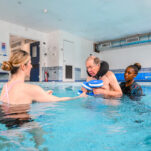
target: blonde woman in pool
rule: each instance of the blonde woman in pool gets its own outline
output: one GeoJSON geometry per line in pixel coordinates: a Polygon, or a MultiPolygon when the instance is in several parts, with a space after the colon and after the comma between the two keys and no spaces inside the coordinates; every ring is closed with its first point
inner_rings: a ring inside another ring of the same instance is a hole
{"type": "Polygon", "coordinates": [[[12,52],[10,57],[9,61],[4,61],[1,68],[4,70],[12,72],[11,73],[11,78],[9,82],[4,85],[2,90],[1,93],[1,100],[2,102],[14,105],[24,104],[28,104],[32,103],[33,100],[39,102],[43,102],[62,101],[69,100],[77,98],[80,98],[78,97],[73,97],[75,98],[67,97],[58,97],[54,96],[49,92],[44,91],[41,87],[36,85],[30,84],[25,83],[25,78],[30,76],[30,72],[32,67],[31,63],[31,59],[29,53],[25,51],[21,50],[17,50],[12,52]]]}

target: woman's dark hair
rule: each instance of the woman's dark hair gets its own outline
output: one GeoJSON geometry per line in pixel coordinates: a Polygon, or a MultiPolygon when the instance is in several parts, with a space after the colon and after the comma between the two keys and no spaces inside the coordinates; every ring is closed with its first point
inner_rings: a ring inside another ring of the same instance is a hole
{"type": "Polygon", "coordinates": [[[133,65],[128,66],[129,69],[129,67],[134,69],[136,76],[141,68],[141,64],[140,63],[136,63],[133,65]]]}

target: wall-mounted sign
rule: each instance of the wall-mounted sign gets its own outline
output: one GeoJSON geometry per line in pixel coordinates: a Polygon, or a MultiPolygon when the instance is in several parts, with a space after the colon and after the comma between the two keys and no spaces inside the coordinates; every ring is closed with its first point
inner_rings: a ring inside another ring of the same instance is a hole
{"type": "Polygon", "coordinates": [[[6,43],[2,43],[1,46],[2,51],[6,51],[6,43]]]}
{"type": "Polygon", "coordinates": [[[0,55],[7,56],[6,43],[4,42],[0,42],[0,55]]]}

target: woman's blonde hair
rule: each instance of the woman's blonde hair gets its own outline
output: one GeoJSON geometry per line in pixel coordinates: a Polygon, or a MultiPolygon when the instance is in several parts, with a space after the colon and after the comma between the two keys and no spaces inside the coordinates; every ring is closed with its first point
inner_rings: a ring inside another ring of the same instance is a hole
{"type": "Polygon", "coordinates": [[[4,61],[2,64],[1,68],[4,70],[12,72],[11,73],[11,74],[15,74],[18,70],[20,66],[20,65],[25,64],[27,64],[30,59],[30,57],[29,53],[23,50],[14,50],[16,51],[12,51],[10,57],[8,61],[4,61]]]}

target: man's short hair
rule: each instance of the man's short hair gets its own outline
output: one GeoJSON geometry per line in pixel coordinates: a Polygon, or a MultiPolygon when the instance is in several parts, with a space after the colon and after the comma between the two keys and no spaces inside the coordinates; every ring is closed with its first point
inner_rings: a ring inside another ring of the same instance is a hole
{"type": "Polygon", "coordinates": [[[98,57],[94,56],[89,56],[86,60],[86,62],[90,60],[93,60],[94,62],[94,64],[98,65],[99,63],[100,65],[101,61],[98,57]]]}

